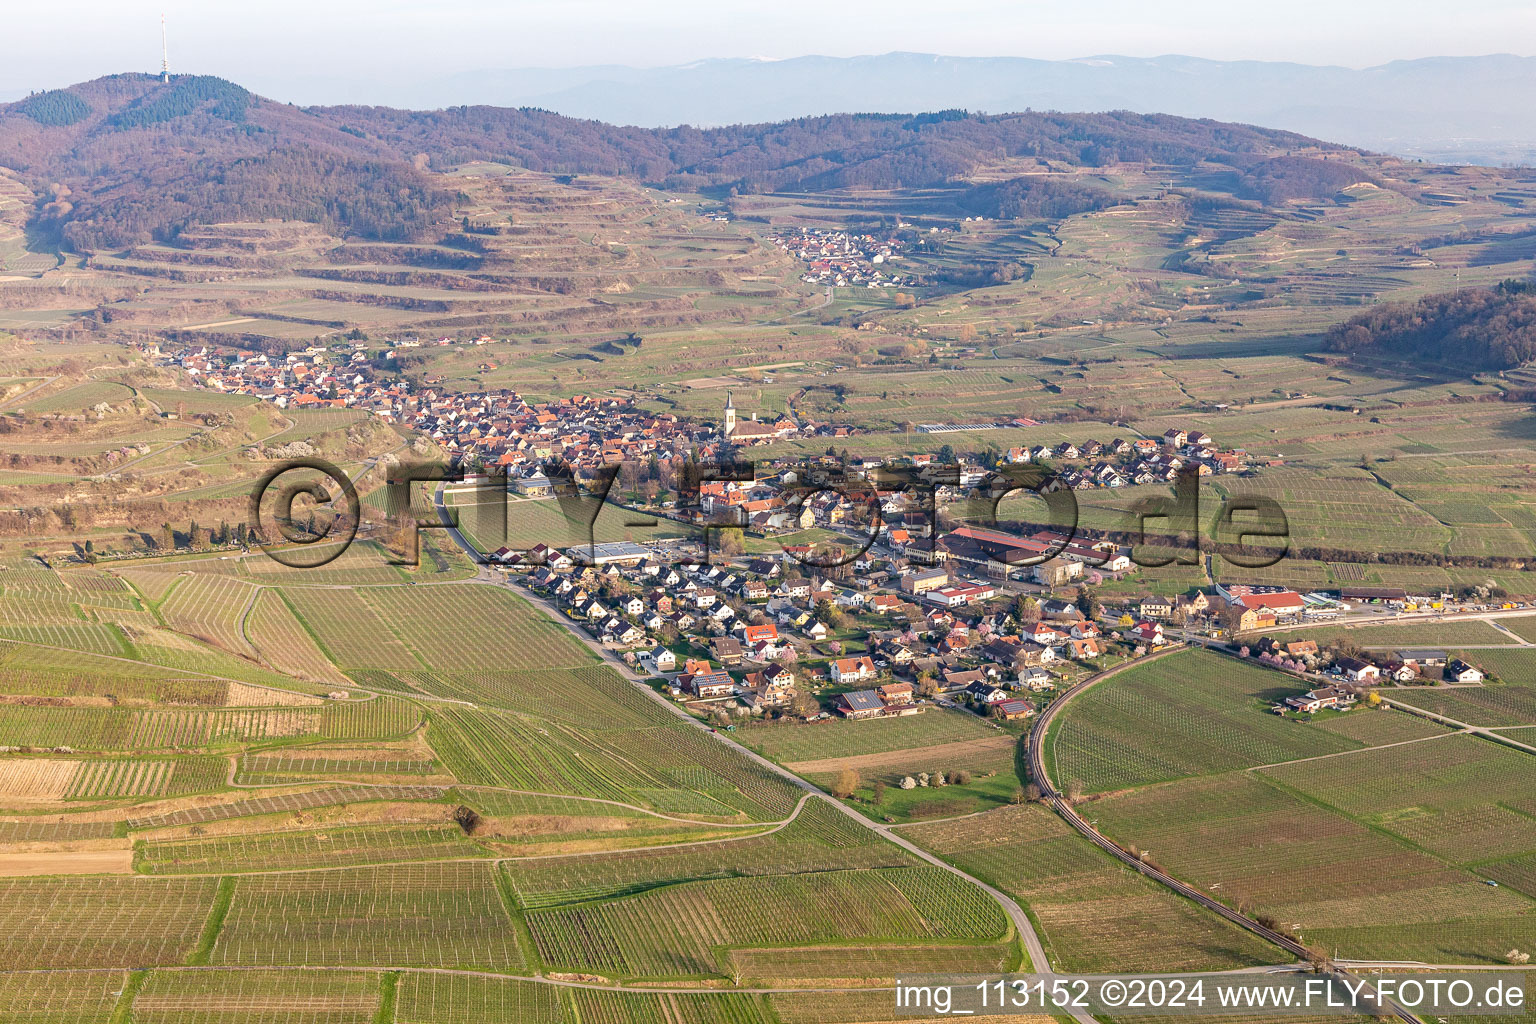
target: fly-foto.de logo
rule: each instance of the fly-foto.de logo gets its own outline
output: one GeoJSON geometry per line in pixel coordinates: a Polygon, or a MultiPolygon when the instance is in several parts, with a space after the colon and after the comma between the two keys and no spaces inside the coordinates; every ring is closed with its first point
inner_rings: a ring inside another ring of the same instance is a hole
{"type": "MultiPolygon", "coordinates": [[[[599,544],[597,523],[605,509],[616,515],[619,534],[660,529],[668,538],[647,557],[689,565],[735,553],[730,539],[745,535],[778,540],[784,554],[815,570],[853,564],[879,545],[917,563],[965,555],[1008,573],[1064,558],[1097,569],[1124,558],[1139,566],[1195,565],[1208,554],[1249,569],[1273,566],[1289,553],[1289,523],[1281,505],[1264,495],[1232,495],[1210,502],[1194,470],[1178,474],[1169,493],[1140,496],[1121,509],[1096,509],[1105,525],[1084,526],[1077,494],[1049,469],[1038,465],[1003,466],[962,487],[958,466],[882,466],[856,472],[823,459],[791,466],[740,461],[683,464],[671,486],[677,501],[641,505],[614,492],[625,466],[614,462],[580,476],[566,462],[545,462],[534,489],[501,473],[473,473],[443,463],[392,466],[384,488],[383,515],[395,539],[393,564],[418,564],[420,530],[459,530],[462,509],[475,509],[475,551],[480,558],[560,547],[578,561],[590,561],[599,544]],[[450,486],[467,501],[445,502],[444,489],[450,486]],[[529,540],[542,530],[549,542],[529,540]]],[[[259,480],[251,495],[249,524],[256,542],[270,557],[294,568],[315,568],[333,561],[357,538],[362,505],[351,479],[339,468],[320,459],[297,459],[276,466],[259,480]]]]}

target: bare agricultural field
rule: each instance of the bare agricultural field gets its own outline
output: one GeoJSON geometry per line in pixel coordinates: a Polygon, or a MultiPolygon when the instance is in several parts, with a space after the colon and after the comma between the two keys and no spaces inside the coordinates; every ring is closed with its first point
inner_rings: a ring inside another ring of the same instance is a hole
{"type": "Polygon", "coordinates": [[[864,773],[883,775],[899,768],[898,774],[914,774],[919,771],[931,771],[949,767],[970,767],[975,763],[1011,762],[1018,740],[1008,734],[984,738],[866,754],[786,763],[785,767],[802,775],[835,772],[845,767],[864,773]]]}
{"type": "Polygon", "coordinates": [[[311,695],[237,682],[230,682],[227,687],[224,703],[230,707],[310,707],[319,706],[325,703],[319,698],[311,695]]]}
{"type": "Polygon", "coordinates": [[[127,838],[56,843],[24,844],[20,847],[0,844],[0,876],[9,877],[129,874],[133,872],[133,851],[127,838]]]}
{"type": "Polygon", "coordinates": [[[740,741],[769,757],[785,762],[827,761],[832,759],[901,752],[912,753],[913,749],[988,740],[993,742],[1007,735],[985,720],[964,712],[933,709],[919,715],[860,721],[836,719],[806,724],[795,723],[754,725],[741,730],[740,741]]]}
{"type": "Polygon", "coordinates": [[[45,758],[0,758],[0,798],[9,801],[54,801],[62,799],[71,789],[81,765],[79,761],[45,758]]]}

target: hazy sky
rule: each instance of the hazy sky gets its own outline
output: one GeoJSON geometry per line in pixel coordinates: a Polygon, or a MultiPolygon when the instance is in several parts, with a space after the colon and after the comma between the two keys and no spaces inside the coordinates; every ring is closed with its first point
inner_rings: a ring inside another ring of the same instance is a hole
{"type": "Polygon", "coordinates": [[[412,84],[471,70],[617,63],[643,67],[676,64],[708,57],[788,57],[814,53],[841,56],[901,50],[950,54],[1066,58],[1109,53],[1142,56],[1177,53],[1220,59],[1268,59],[1363,67],[1399,58],[1496,53],[1536,54],[1536,5],[1527,0],[1467,0],[1452,4],[1414,0],[1079,0],[988,2],[981,0],[879,0],[739,2],[732,0],[429,0],[409,4],[393,0],[56,0],[51,3],[7,3],[5,60],[0,63],[0,97],[9,98],[118,71],[159,68],[159,12],[169,15],[172,70],[219,74],[276,99],[303,102],[363,101],[408,104],[412,84]]]}

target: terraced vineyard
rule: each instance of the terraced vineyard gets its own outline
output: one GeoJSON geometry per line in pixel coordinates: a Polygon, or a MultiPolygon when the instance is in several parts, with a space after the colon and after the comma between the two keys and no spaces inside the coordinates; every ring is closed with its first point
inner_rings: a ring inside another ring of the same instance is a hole
{"type": "Polygon", "coordinates": [[[231,903],[208,962],[217,966],[334,965],[415,966],[448,966],[515,973],[527,962],[489,864],[429,863],[280,875],[244,875],[234,879],[231,903]]]}
{"type": "Polygon", "coordinates": [[[451,774],[463,783],[541,792],[560,792],[642,804],[666,812],[731,818],[742,815],[762,820],[786,816],[797,798],[791,784],[714,743],[697,731],[671,722],[646,728],[597,731],[509,712],[474,710],[450,704],[433,705],[429,740],[451,774]]]}
{"type": "Polygon", "coordinates": [[[1533,769],[1527,756],[1470,736],[1450,735],[1421,742],[1345,754],[1328,760],[1326,773],[1306,764],[1193,779],[1108,798],[1094,807],[1101,829],[1122,842],[1134,843],[1179,876],[1285,922],[1350,957],[1450,962],[1496,963],[1527,934],[1536,901],[1510,888],[1485,885],[1507,865],[1518,876],[1519,851],[1536,851],[1536,822],[1505,805],[1528,790],[1533,769]],[[1324,890],[1310,889],[1304,881],[1317,864],[1357,857],[1373,865],[1369,873],[1342,875],[1324,890]]]}
{"type": "Polygon", "coordinates": [[[913,866],[916,862],[909,853],[882,841],[819,800],[809,800],[792,823],[770,834],[743,838],[727,834],[719,840],[663,850],[617,852],[599,856],[550,857],[505,864],[503,869],[520,906],[533,910],[622,896],[698,879],[913,866]]]}
{"type": "Polygon", "coordinates": [[[283,595],[318,641],[327,656],[342,669],[378,669],[411,671],[425,667],[399,639],[386,621],[379,616],[358,591],[353,590],[292,587],[284,590],[283,595]]]}
{"type": "Polygon", "coordinates": [[[193,874],[257,872],[408,862],[483,858],[489,855],[486,849],[469,840],[457,824],[421,826],[378,826],[239,835],[217,838],[142,843],[135,851],[135,870],[147,874],[193,874]]]}
{"type": "Polygon", "coordinates": [[[459,671],[541,669],[583,665],[594,661],[593,656],[562,627],[524,601],[501,588],[452,584],[408,591],[398,588],[375,588],[361,592],[378,617],[389,624],[426,666],[452,666],[459,671]]]}
{"type": "Polygon", "coordinates": [[[781,946],[912,939],[996,940],[1002,938],[1008,926],[996,904],[977,888],[938,868],[922,867],[719,880],[666,886],[630,897],[528,913],[527,919],[541,959],[553,968],[634,977],[669,977],[722,973],[713,950],[721,946],[781,946]]]}
{"type": "Polygon", "coordinates": [[[902,830],[914,842],[1024,901],[1038,922],[1051,963],[1078,972],[1117,972],[1230,969],[1266,963],[1273,959],[1273,948],[1237,927],[1211,916],[1139,875],[1127,872],[1104,852],[1084,847],[1068,825],[1043,808],[1026,804],[944,823],[909,826],[902,830]]]}
{"type": "Polygon", "coordinates": [[[266,588],[258,595],[245,625],[245,635],[259,656],[279,671],[299,678],[321,683],[347,685],[349,681],[325,656],[277,591],[266,588]]]}
{"type": "Polygon", "coordinates": [[[81,763],[66,795],[70,798],[169,796],[210,791],[223,788],[228,764],[220,757],[188,757],[171,760],[105,760],[81,763]]]}
{"type": "Polygon", "coordinates": [[[8,925],[0,935],[0,959],[9,969],[122,967],[181,963],[193,950],[215,901],[217,880],[208,878],[166,879],[96,877],[76,879],[0,879],[0,901],[8,925]]]}
{"type": "Polygon", "coordinates": [[[195,573],[181,579],[160,605],[160,614],[171,628],[210,643],[236,655],[255,658],[257,653],[245,636],[243,625],[251,604],[260,593],[247,582],[230,576],[195,573]]]}
{"type": "Polygon", "coordinates": [[[285,971],[238,971],[154,972],[133,997],[132,1018],[134,1024],[258,1024],[270,1021],[299,1024],[373,1024],[381,1002],[381,979],[372,972],[289,972],[285,971]]]}
{"type": "MultiPolygon", "coordinates": [[[[406,974],[400,978],[396,1009],[397,1024],[497,1024],[504,1021],[517,1021],[532,1024],[573,1024],[577,1018],[571,1011],[565,994],[553,987],[520,980],[437,974],[406,974]]],[[[591,1020],[583,1013],[581,1020],[591,1020]]]]}
{"type": "Polygon", "coordinates": [[[121,971],[65,972],[50,971],[46,973],[0,972],[0,1006],[4,1006],[6,1015],[19,1024],[66,1024],[108,1021],[127,980],[127,974],[121,971]]]}
{"type": "Polygon", "coordinates": [[[383,739],[400,736],[413,730],[420,721],[420,712],[411,704],[388,697],[364,701],[333,702],[317,708],[269,708],[205,710],[0,706],[0,745],[74,748],[94,751],[158,750],[307,737],[343,740],[383,739]]]}

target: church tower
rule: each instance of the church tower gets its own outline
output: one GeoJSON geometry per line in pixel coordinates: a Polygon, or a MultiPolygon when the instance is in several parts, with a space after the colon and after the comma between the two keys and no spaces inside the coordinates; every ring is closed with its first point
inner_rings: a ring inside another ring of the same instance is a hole
{"type": "Polygon", "coordinates": [[[732,393],[728,389],[724,413],[724,419],[723,434],[726,438],[730,438],[734,434],[736,427],[736,415],[734,406],[732,393]]]}

